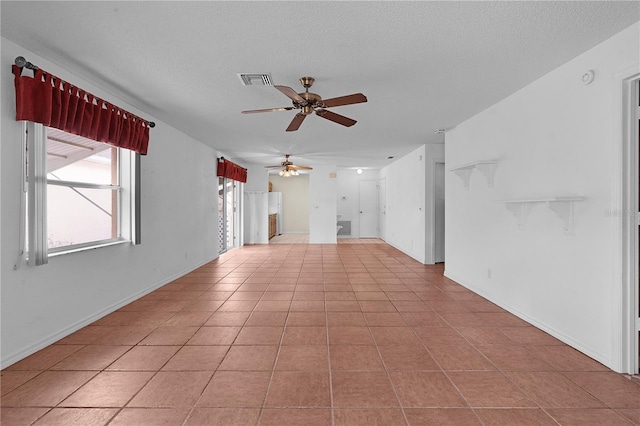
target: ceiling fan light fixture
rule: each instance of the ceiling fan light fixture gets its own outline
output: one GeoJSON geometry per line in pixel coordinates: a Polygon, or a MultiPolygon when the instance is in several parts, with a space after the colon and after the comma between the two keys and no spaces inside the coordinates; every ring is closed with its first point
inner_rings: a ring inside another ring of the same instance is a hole
{"type": "Polygon", "coordinates": [[[265,166],[266,168],[273,169],[280,169],[278,173],[281,177],[299,176],[299,169],[308,170],[313,170],[313,168],[306,166],[293,164],[289,159],[290,155],[286,153],[285,157],[285,161],[281,162],[280,165],[269,166],[265,166]]]}
{"type": "MultiPolygon", "coordinates": [[[[322,118],[349,128],[354,125],[357,121],[325,109],[330,108],[367,102],[366,96],[361,93],[357,93],[323,100],[321,96],[315,93],[309,92],[309,88],[314,84],[314,78],[310,77],[301,77],[300,82],[306,90],[302,93],[298,93],[291,87],[280,85],[274,85],[275,88],[289,98],[292,102],[292,106],[264,109],[240,111],[244,114],[294,110],[294,109],[301,110],[294,117],[286,129],[287,132],[297,131],[306,117],[314,113],[322,118]]],[[[262,80],[257,79],[258,83],[262,80]]]]}

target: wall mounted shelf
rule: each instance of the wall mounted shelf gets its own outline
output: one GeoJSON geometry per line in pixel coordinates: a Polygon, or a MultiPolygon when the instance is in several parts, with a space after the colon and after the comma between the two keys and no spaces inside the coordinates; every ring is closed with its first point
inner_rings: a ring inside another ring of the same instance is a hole
{"type": "Polygon", "coordinates": [[[463,165],[450,169],[450,170],[458,175],[463,181],[465,189],[469,189],[469,184],[471,175],[474,169],[476,169],[484,175],[487,181],[488,187],[493,187],[493,182],[495,173],[498,163],[496,160],[488,160],[486,161],[478,161],[463,165]]]}
{"type": "Polygon", "coordinates": [[[574,226],[574,206],[575,202],[583,201],[585,197],[553,197],[549,198],[513,200],[504,201],[505,207],[515,215],[520,229],[524,229],[529,214],[535,205],[541,204],[545,204],[554,212],[559,216],[562,222],[564,233],[568,235],[573,234],[574,226]]]}

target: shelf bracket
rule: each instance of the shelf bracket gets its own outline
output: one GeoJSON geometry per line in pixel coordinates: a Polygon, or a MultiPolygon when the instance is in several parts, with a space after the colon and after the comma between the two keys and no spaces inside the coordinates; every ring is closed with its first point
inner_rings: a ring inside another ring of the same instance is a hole
{"type": "Polygon", "coordinates": [[[494,177],[497,166],[497,163],[493,162],[481,162],[476,164],[476,169],[484,175],[487,181],[488,187],[493,187],[494,177]]]}
{"type": "Polygon", "coordinates": [[[471,173],[473,169],[471,168],[463,168],[461,169],[457,169],[453,170],[457,176],[458,175],[462,180],[464,185],[464,188],[468,190],[469,189],[469,185],[471,173]]]}
{"type": "Polygon", "coordinates": [[[462,180],[464,184],[464,188],[468,190],[471,175],[474,169],[476,169],[486,177],[488,187],[493,187],[495,173],[497,166],[497,161],[493,160],[488,161],[478,161],[457,167],[449,170],[457,174],[462,180]]]}
{"type": "Polygon", "coordinates": [[[532,207],[532,203],[516,202],[509,202],[505,203],[505,207],[512,212],[515,216],[517,221],[517,225],[519,229],[524,229],[526,224],[527,218],[532,207]]]}
{"type": "Polygon", "coordinates": [[[550,209],[556,213],[562,221],[564,233],[567,235],[572,235],[574,227],[574,201],[559,200],[561,201],[548,201],[547,203],[550,209]]]}
{"type": "Polygon", "coordinates": [[[575,202],[584,200],[584,197],[558,197],[556,198],[533,199],[525,200],[513,200],[505,201],[505,207],[513,213],[516,217],[519,229],[524,229],[528,216],[534,205],[539,204],[545,204],[561,219],[563,230],[566,235],[572,235],[574,230],[574,206],[575,202]]]}

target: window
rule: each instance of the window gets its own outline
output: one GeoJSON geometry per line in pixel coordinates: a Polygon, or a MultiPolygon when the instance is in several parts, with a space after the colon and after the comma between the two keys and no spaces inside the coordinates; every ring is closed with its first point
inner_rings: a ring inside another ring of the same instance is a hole
{"type": "Polygon", "coordinates": [[[218,239],[219,255],[237,246],[236,240],[237,240],[239,221],[238,203],[240,190],[240,183],[228,178],[218,177],[218,239]]]}
{"type": "Polygon", "coordinates": [[[30,263],[39,264],[47,263],[47,255],[63,253],[128,241],[139,243],[136,209],[139,199],[135,186],[140,154],[34,123],[26,122],[27,174],[27,241],[30,263]]]}

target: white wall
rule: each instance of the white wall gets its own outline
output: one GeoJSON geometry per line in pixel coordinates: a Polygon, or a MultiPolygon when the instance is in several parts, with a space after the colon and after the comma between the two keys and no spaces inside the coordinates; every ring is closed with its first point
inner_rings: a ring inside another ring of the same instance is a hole
{"type": "Polygon", "coordinates": [[[217,203],[216,154],[214,150],[138,110],[33,53],[2,38],[0,70],[2,78],[1,87],[1,217],[0,226],[2,255],[0,264],[2,337],[1,362],[3,368],[152,290],[217,257],[217,203]],[[15,121],[15,97],[10,67],[15,57],[21,55],[47,70],[156,123],[151,132],[149,154],[141,159],[142,211],[142,245],[136,246],[125,244],[49,258],[49,265],[34,267],[23,264],[17,270],[13,269],[18,255],[19,239],[20,143],[21,123],[15,121]]]}
{"type": "Polygon", "coordinates": [[[282,192],[282,215],[283,233],[309,233],[309,174],[301,174],[293,177],[282,177],[278,175],[270,175],[269,180],[273,185],[273,192],[282,192]]]}
{"type": "Polygon", "coordinates": [[[268,211],[268,192],[262,191],[245,191],[243,195],[243,219],[242,221],[244,229],[243,234],[243,244],[268,244],[269,238],[268,211]]]}
{"type": "Polygon", "coordinates": [[[269,178],[268,171],[261,165],[248,164],[247,169],[247,181],[244,185],[244,191],[268,191],[268,184],[269,178]]]}
{"type": "Polygon", "coordinates": [[[417,260],[424,263],[425,259],[425,158],[426,147],[423,145],[415,150],[380,170],[380,178],[386,178],[386,242],[402,251],[417,260]]]}
{"type": "Polygon", "coordinates": [[[364,169],[362,174],[357,174],[355,169],[340,168],[337,173],[337,184],[338,188],[337,207],[337,214],[341,216],[340,221],[351,221],[351,238],[359,238],[360,223],[359,204],[359,181],[378,181],[379,177],[379,169],[364,169]]]}
{"type": "Polygon", "coordinates": [[[268,200],[266,193],[268,190],[268,171],[261,165],[247,164],[247,181],[243,186],[243,193],[241,196],[240,215],[242,227],[239,240],[244,244],[268,244],[268,200]],[[264,192],[265,196],[247,195],[251,192],[264,192]]]}
{"type": "Polygon", "coordinates": [[[313,167],[315,168],[310,172],[309,184],[310,204],[310,218],[309,243],[337,244],[336,229],[337,207],[336,203],[337,193],[337,180],[335,176],[337,167],[322,165],[313,167]]]}
{"type": "Polygon", "coordinates": [[[604,214],[608,209],[621,208],[620,197],[621,159],[616,157],[621,141],[615,138],[621,122],[616,98],[621,88],[616,75],[637,64],[639,59],[639,28],[636,24],[529,85],[445,134],[447,169],[473,161],[494,158],[499,160],[494,188],[488,188],[485,177],[476,172],[471,176],[470,189],[465,190],[459,177],[448,171],[446,178],[446,275],[614,369],[620,370],[620,300],[614,296],[620,293],[620,281],[613,275],[622,243],[617,238],[614,220],[604,214]],[[564,235],[559,218],[545,206],[536,206],[530,213],[526,229],[518,230],[514,216],[504,206],[503,200],[582,195],[587,198],[575,206],[575,235],[564,235]],[[589,69],[595,70],[595,79],[591,85],[584,85],[580,77],[589,69]]]}

